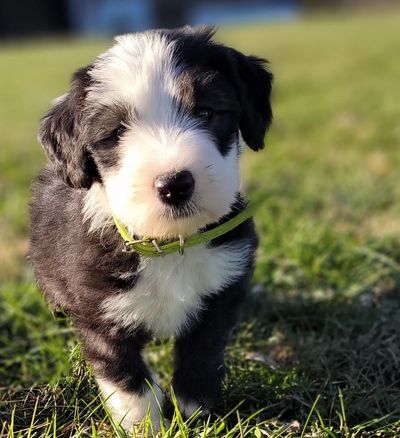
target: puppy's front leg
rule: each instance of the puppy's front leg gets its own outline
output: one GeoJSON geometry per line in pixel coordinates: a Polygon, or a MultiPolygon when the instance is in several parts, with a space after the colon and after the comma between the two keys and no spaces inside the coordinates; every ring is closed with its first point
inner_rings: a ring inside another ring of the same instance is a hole
{"type": "Polygon", "coordinates": [[[134,425],[140,423],[145,416],[149,412],[155,431],[160,428],[160,413],[159,406],[162,406],[162,393],[152,376],[141,356],[141,352],[147,340],[147,335],[142,332],[131,334],[116,332],[100,333],[87,328],[80,330],[83,340],[85,357],[91,364],[98,384],[107,405],[115,419],[120,422],[124,429],[129,430],[134,425]]]}
{"type": "Polygon", "coordinates": [[[199,408],[205,413],[214,407],[220,395],[222,380],[225,374],[224,357],[224,351],[232,328],[236,321],[237,310],[245,291],[240,284],[236,287],[228,288],[219,295],[213,296],[204,300],[204,309],[189,329],[176,338],[174,354],[174,374],[172,384],[180,410],[187,417],[199,408]]]}

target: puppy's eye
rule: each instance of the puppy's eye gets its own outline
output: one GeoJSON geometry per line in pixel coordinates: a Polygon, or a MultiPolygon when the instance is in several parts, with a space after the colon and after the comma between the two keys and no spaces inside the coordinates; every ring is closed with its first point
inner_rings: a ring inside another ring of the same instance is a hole
{"type": "Polygon", "coordinates": [[[110,138],[112,138],[116,140],[119,140],[125,132],[127,129],[125,126],[121,125],[120,125],[115,129],[113,130],[110,136],[110,138]]]}
{"type": "Polygon", "coordinates": [[[194,112],[197,117],[205,121],[210,121],[214,113],[212,109],[210,108],[205,107],[201,107],[199,108],[195,108],[194,112]]]}

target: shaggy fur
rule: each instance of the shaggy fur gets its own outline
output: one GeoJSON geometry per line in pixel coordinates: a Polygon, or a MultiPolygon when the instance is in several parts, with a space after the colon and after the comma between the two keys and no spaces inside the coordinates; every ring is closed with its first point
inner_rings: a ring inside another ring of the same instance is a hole
{"type": "Polygon", "coordinates": [[[251,218],[214,241],[187,249],[185,253],[150,259],[122,251],[123,243],[112,222],[113,214],[124,224],[132,235],[165,239],[183,237],[226,221],[244,208],[245,202],[239,192],[239,172],[240,138],[253,150],[262,149],[264,136],[272,117],[269,100],[272,78],[261,59],[246,55],[213,42],[211,28],[187,28],[152,31],[118,37],[115,45],[73,76],[70,91],[56,100],[42,121],[39,138],[50,160],[34,184],[31,211],[31,254],[37,281],[50,304],[68,312],[81,339],[85,357],[91,364],[100,388],[113,414],[127,430],[149,411],[157,427],[163,394],[140,354],[150,337],[175,337],[173,388],[183,413],[189,415],[200,406],[205,412],[214,406],[218,398],[224,373],[224,350],[251,277],[257,240],[251,218]],[[169,181],[182,174],[189,175],[183,184],[190,185],[184,196],[170,200],[168,189],[155,183],[169,181]]]}

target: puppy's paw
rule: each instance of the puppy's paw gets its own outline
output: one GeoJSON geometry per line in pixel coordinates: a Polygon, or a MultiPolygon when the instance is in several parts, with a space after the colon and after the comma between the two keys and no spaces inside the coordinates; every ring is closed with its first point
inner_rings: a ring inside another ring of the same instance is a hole
{"type": "Polygon", "coordinates": [[[104,379],[97,379],[97,381],[107,406],[115,420],[119,422],[126,431],[130,431],[134,427],[140,424],[148,413],[151,420],[154,432],[160,430],[160,420],[161,416],[160,407],[162,404],[163,395],[161,389],[154,383],[151,389],[146,387],[142,393],[134,393],[125,391],[119,388],[113,383],[104,379]]]}
{"type": "Polygon", "coordinates": [[[192,401],[183,399],[179,397],[177,397],[177,401],[178,407],[182,415],[186,418],[188,418],[192,416],[195,412],[199,412],[202,417],[208,416],[210,413],[210,409],[206,407],[200,403],[196,401],[192,401]]]}

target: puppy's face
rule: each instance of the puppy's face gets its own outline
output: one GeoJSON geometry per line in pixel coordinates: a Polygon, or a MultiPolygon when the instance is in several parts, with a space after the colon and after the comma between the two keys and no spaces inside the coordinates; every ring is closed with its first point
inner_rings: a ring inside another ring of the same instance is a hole
{"type": "Polygon", "coordinates": [[[40,134],[42,143],[63,178],[73,187],[89,189],[87,197],[88,215],[98,215],[100,209],[104,218],[114,215],[136,235],[166,238],[187,235],[227,214],[239,189],[238,157],[240,133],[247,144],[256,150],[262,147],[264,134],[271,119],[270,99],[271,75],[263,69],[261,60],[246,56],[210,41],[211,33],[208,28],[185,29],[173,31],[156,31],[119,37],[115,46],[103,54],[90,66],[76,73],[69,93],[59,98],[43,121],[40,134]]]}

